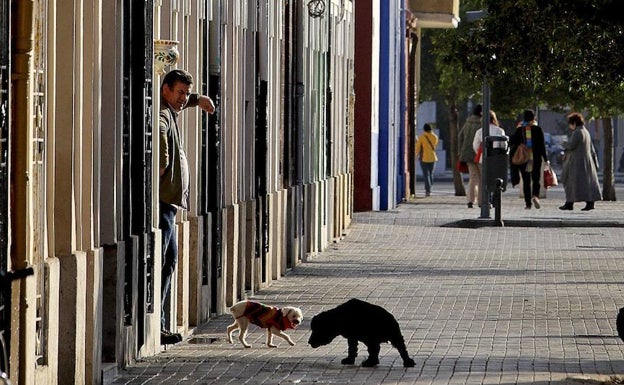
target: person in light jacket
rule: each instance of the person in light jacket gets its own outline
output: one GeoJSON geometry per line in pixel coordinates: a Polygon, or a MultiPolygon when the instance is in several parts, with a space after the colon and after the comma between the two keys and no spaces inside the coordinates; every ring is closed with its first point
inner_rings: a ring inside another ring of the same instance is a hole
{"type": "Polygon", "coordinates": [[[430,196],[433,183],[433,172],[435,163],[438,159],[435,151],[438,144],[438,138],[432,131],[430,124],[424,124],[424,133],[418,139],[416,143],[416,154],[419,159],[423,173],[425,185],[425,195],[430,196]]]}
{"type": "MultiPolygon", "coordinates": [[[[473,141],[473,148],[476,154],[475,161],[477,161],[480,172],[481,170],[481,166],[483,162],[483,158],[482,154],[483,150],[481,147],[481,153],[479,153],[480,148],[482,143],[482,128],[479,128],[475,134],[473,141]]],[[[490,110],[489,136],[506,136],[504,129],[500,127],[497,118],[495,111],[490,110]]],[[[494,147],[499,148],[503,146],[507,146],[507,143],[503,141],[500,141],[493,144],[494,147]]]]}
{"type": "Polygon", "coordinates": [[[581,211],[588,211],[594,209],[594,202],[602,199],[602,196],[597,174],[598,165],[596,152],[591,141],[590,135],[584,124],[583,116],[580,113],[574,112],[568,115],[568,123],[571,133],[568,142],[563,144],[565,155],[561,179],[564,186],[565,196],[566,201],[564,205],[558,208],[562,210],[573,210],[573,206],[574,202],[585,201],[586,205],[581,211]]]}
{"type": "MultiPolygon", "coordinates": [[[[477,165],[479,170],[479,174],[485,177],[482,172],[482,167],[484,154],[484,150],[485,150],[482,146],[482,128],[479,128],[476,132],[473,141],[473,148],[476,154],[475,158],[475,162],[477,165]]],[[[489,117],[489,136],[506,136],[504,129],[500,127],[495,111],[490,110],[489,117]]],[[[493,147],[498,148],[506,148],[507,144],[507,141],[498,141],[493,143],[493,147]]],[[[491,202],[491,196],[490,199],[491,202]]]]}

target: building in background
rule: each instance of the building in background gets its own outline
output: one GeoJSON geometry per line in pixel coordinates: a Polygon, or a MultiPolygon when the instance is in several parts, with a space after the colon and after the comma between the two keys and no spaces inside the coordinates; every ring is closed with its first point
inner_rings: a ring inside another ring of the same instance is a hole
{"type": "Polygon", "coordinates": [[[362,0],[355,3],[356,36],[355,61],[356,117],[354,159],[358,166],[354,171],[354,211],[391,209],[415,192],[416,161],[414,155],[417,126],[418,91],[420,79],[420,32],[422,28],[455,28],[459,21],[459,0],[397,0],[384,2],[362,0]]]}
{"type": "Polygon", "coordinates": [[[0,277],[20,276],[0,291],[0,335],[8,363],[6,370],[14,384],[98,384],[110,382],[119,368],[160,352],[160,313],[165,311],[170,329],[188,335],[195,326],[223,313],[230,304],[271,284],[290,269],[345,235],[353,210],[390,209],[415,190],[413,149],[416,136],[421,28],[452,28],[457,24],[458,0],[436,1],[306,0],[0,0],[0,277]],[[163,44],[175,45],[180,57],[174,66],[192,72],[195,91],[212,96],[218,112],[210,117],[198,110],[184,112],[180,120],[191,176],[191,208],[177,216],[179,259],[170,302],[162,310],[160,298],[161,235],[158,226],[158,146],[155,142],[162,75],[158,62],[163,44]]]}
{"type": "Polygon", "coordinates": [[[5,286],[0,296],[0,333],[5,343],[10,377],[14,384],[97,384],[109,382],[118,368],[161,351],[159,315],[165,311],[170,329],[188,335],[194,326],[225,312],[226,307],[279,279],[286,271],[343,236],[352,214],[354,94],[354,2],[350,0],[299,1],[285,0],[115,0],[0,0],[0,202],[0,274],[34,272],[5,286]],[[194,76],[194,89],[214,98],[218,113],[209,117],[198,110],[184,112],[180,121],[190,167],[192,198],[190,210],[177,215],[179,261],[170,303],[161,310],[160,294],[161,236],[158,226],[158,147],[156,137],[162,75],[156,61],[162,44],[176,42],[179,60],[174,67],[187,69],[194,76]]]}

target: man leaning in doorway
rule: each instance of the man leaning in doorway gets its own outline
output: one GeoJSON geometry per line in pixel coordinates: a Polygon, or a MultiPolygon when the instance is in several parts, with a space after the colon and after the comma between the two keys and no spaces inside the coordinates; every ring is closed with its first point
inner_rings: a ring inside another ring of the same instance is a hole
{"type": "Polygon", "coordinates": [[[183,339],[180,334],[170,332],[166,326],[166,317],[165,304],[170,291],[172,277],[176,267],[178,256],[175,222],[178,209],[188,210],[189,204],[190,181],[188,164],[178,120],[179,115],[184,108],[197,106],[212,115],[215,110],[214,103],[209,97],[192,93],[193,78],[187,71],[176,69],[166,73],[161,86],[161,101],[159,119],[160,141],[160,212],[159,227],[162,232],[162,271],[161,344],[171,344],[179,342],[183,339]]]}

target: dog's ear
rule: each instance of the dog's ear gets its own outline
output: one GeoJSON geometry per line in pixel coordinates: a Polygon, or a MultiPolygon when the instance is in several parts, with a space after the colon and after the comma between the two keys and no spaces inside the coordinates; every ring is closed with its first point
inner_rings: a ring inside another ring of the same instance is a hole
{"type": "Polygon", "coordinates": [[[286,317],[287,316],[293,311],[293,309],[289,307],[286,307],[282,309],[283,315],[284,316],[286,317]]]}

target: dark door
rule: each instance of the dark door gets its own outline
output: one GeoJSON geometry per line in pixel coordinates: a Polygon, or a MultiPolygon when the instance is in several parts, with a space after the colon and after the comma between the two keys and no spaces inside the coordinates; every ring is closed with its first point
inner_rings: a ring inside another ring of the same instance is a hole
{"type": "Polygon", "coordinates": [[[153,0],[123,0],[123,112],[123,191],[122,218],[123,234],[129,246],[126,253],[125,266],[125,313],[126,324],[131,324],[134,317],[137,323],[137,349],[143,345],[144,339],[145,314],[153,312],[154,268],[153,260],[154,240],[150,230],[153,223],[151,207],[153,193],[152,188],[152,115],[153,111],[152,98],[152,79],[153,51],[152,46],[153,0]],[[138,269],[137,282],[133,282],[133,270],[138,269]],[[137,237],[136,248],[133,247],[132,236],[137,237]],[[135,308],[136,303],[136,319],[133,315],[135,308]],[[133,257],[137,249],[137,259],[133,257]]]}
{"type": "MultiPolygon", "coordinates": [[[[8,180],[9,120],[9,104],[10,44],[10,0],[0,0],[0,276],[4,281],[6,277],[8,262],[8,180]]],[[[10,324],[10,286],[3,284],[0,288],[0,345],[0,355],[0,370],[8,372],[8,358],[6,354],[9,350],[10,324]]]]}
{"type": "Polygon", "coordinates": [[[221,100],[220,88],[221,80],[220,75],[221,29],[220,20],[217,16],[209,26],[204,27],[204,43],[210,42],[210,50],[206,47],[204,62],[210,64],[204,67],[208,69],[208,76],[210,87],[207,87],[208,94],[215,104],[216,112],[208,117],[208,126],[206,134],[206,150],[205,160],[207,165],[205,173],[207,180],[201,184],[205,187],[207,194],[206,206],[211,218],[211,229],[210,236],[211,240],[210,251],[210,290],[211,294],[210,303],[210,313],[216,313],[219,305],[219,281],[222,277],[223,270],[222,249],[222,215],[224,200],[222,195],[221,140],[220,108],[221,100]]]}
{"type": "MultiPolygon", "coordinates": [[[[208,118],[208,114],[202,114],[201,131],[201,154],[199,180],[199,189],[198,193],[199,203],[199,215],[204,217],[203,226],[204,224],[203,251],[203,255],[201,256],[202,276],[202,285],[207,285],[211,282],[209,273],[211,269],[210,266],[211,261],[210,256],[211,245],[209,244],[211,237],[207,236],[211,228],[208,219],[209,208],[208,193],[211,184],[208,175],[209,156],[208,118]]],[[[201,88],[199,92],[204,95],[209,95],[208,82],[208,68],[209,64],[208,59],[208,20],[202,19],[200,23],[202,51],[202,78],[201,88]]]]}
{"type": "Polygon", "coordinates": [[[300,144],[302,132],[299,122],[299,112],[303,86],[297,82],[298,75],[299,59],[297,43],[298,39],[298,15],[296,2],[292,0],[287,0],[284,15],[284,75],[285,79],[284,83],[284,164],[284,186],[289,189],[289,214],[287,218],[287,228],[289,232],[287,239],[287,248],[288,252],[287,267],[293,268],[293,257],[301,260],[303,248],[303,183],[301,165],[301,148],[300,144]]]}
{"type": "Polygon", "coordinates": [[[257,244],[255,249],[257,254],[256,258],[261,258],[262,274],[262,282],[266,282],[267,278],[266,273],[266,260],[269,247],[269,214],[267,188],[267,172],[266,168],[267,152],[267,106],[268,86],[266,80],[259,80],[257,88],[256,112],[255,153],[255,168],[257,201],[256,212],[256,217],[257,229],[256,240],[257,244]]]}
{"type": "Polygon", "coordinates": [[[211,214],[212,220],[212,230],[211,235],[212,243],[211,248],[212,252],[211,259],[211,312],[215,312],[218,307],[218,300],[219,296],[218,283],[222,276],[223,268],[222,263],[222,214],[223,202],[221,180],[221,132],[219,108],[220,102],[220,73],[210,73],[209,80],[212,86],[209,95],[215,104],[217,112],[209,117],[208,132],[208,165],[207,170],[208,180],[212,182],[208,185],[208,209],[211,214]]]}

